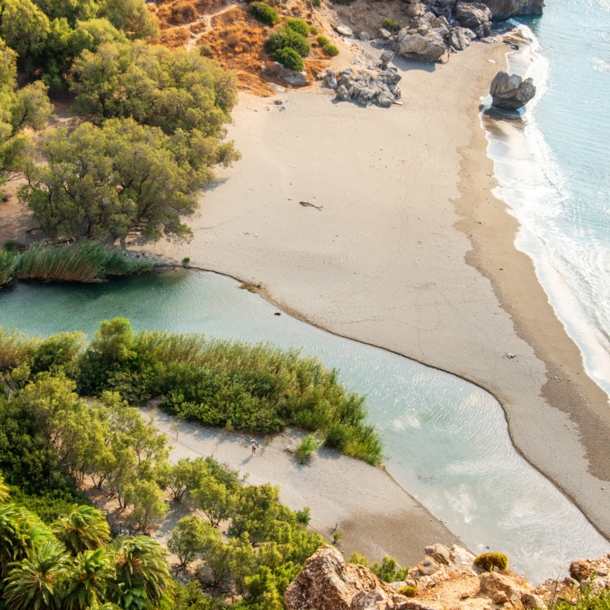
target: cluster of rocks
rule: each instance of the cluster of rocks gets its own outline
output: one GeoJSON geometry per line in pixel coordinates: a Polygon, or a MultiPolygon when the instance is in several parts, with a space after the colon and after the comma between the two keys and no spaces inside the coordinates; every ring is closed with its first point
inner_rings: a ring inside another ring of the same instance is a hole
{"type": "Polygon", "coordinates": [[[594,589],[610,589],[610,559],[606,557],[593,561],[576,561],[570,567],[570,577],[561,582],[550,580],[535,588],[528,580],[509,570],[485,572],[474,565],[475,556],[465,549],[455,545],[451,549],[439,544],[424,548],[425,558],[415,567],[410,570],[407,580],[390,584],[383,582],[370,570],[364,566],[347,564],[339,551],[331,546],[323,546],[306,562],[302,570],[286,590],[284,597],[288,610],[447,610],[488,610],[493,606],[507,610],[545,610],[558,596],[572,601],[585,583],[593,585],[594,589]],[[400,593],[408,586],[414,596],[406,597],[400,593]]]}
{"type": "Polygon", "coordinates": [[[382,107],[390,107],[394,101],[398,84],[402,77],[395,68],[388,68],[387,64],[395,54],[391,52],[385,52],[380,61],[380,69],[372,71],[354,71],[350,68],[343,71],[338,75],[330,68],[325,73],[323,82],[324,86],[336,91],[336,99],[343,101],[352,101],[364,106],[375,104],[382,107]]]}
{"type": "MultiPolygon", "coordinates": [[[[396,53],[407,58],[428,61],[439,61],[448,51],[453,52],[464,50],[475,38],[490,43],[496,42],[496,38],[492,36],[492,21],[501,21],[516,15],[542,14],[543,0],[403,0],[402,7],[407,23],[399,32],[393,33],[383,28],[379,29],[379,43],[391,46],[396,53]]],[[[351,37],[355,34],[348,25],[335,25],[335,30],[342,36],[351,37]]],[[[369,32],[361,32],[359,37],[363,40],[370,40],[369,32]]]]}

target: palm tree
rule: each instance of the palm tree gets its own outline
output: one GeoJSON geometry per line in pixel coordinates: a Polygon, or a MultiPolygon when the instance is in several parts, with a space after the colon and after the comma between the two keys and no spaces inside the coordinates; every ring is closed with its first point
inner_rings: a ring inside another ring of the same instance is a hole
{"type": "Polygon", "coordinates": [[[67,571],[66,566],[69,557],[60,543],[51,541],[42,544],[29,552],[27,557],[20,562],[12,564],[12,568],[7,578],[3,597],[9,610],[54,610],[61,607],[60,592],[67,571]]]}
{"type": "Polygon", "coordinates": [[[155,608],[171,593],[173,585],[169,564],[166,559],[164,550],[154,539],[143,536],[137,537],[124,537],[116,540],[111,546],[116,554],[116,572],[114,601],[122,608],[126,610],[135,610],[145,605],[151,605],[155,608]]]}
{"type": "Polygon", "coordinates": [[[110,582],[114,578],[115,572],[110,556],[105,549],[83,551],[76,557],[71,567],[64,595],[64,603],[66,610],[87,610],[91,608],[97,608],[106,601],[106,591],[110,582]]]}
{"type": "Polygon", "coordinates": [[[85,551],[98,549],[110,540],[110,528],[102,512],[90,506],[80,504],[70,514],[55,521],[52,527],[55,535],[66,547],[73,556],[85,551]]]}

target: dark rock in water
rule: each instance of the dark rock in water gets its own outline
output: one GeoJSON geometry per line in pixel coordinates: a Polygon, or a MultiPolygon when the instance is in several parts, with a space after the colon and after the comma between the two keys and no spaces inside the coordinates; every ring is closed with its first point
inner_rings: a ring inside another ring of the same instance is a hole
{"type": "Polygon", "coordinates": [[[493,21],[502,21],[514,16],[523,16],[530,15],[539,16],[543,14],[544,0],[476,0],[488,6],[491,11],[493,21]]]}
{"type": "Polygon", "coordinates": [[[456,19],[464,28],[468,28],[474,31],[478,38],[483,38],[491,35],[491,24],[492,14],[489,8],[485,4],[479,3],[472,3],[460,1],[456,6],[456,19]]]}
{"type": "Polygon", "coordinates": [[[425,61],[436,61],[440,59],[447,49],[443,36],[437,31],[433,29],[408,30],[405,28],[398,33],[395,45],[395,50],[397,54],[410,58],[419,59],[425,61]]]}
{"type": "Polygon", "coordinates": [[[536,95],[536,89],[531,78],[523,79],[517,75],[509,75],[508,73],[501,71],[494,78],[489,89],[493,99],[492,105],[497,108],[515,110],[524,106],[536,95]]]}

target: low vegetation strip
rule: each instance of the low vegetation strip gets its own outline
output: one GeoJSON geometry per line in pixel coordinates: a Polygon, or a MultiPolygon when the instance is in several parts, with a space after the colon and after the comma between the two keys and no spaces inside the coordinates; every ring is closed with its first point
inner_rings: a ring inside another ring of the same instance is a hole
{"type": "Polygon", "coordinates": [[[9,284],[13,279],[88,282],[100,280],[107,277],[141,273],[150,271],[153,266],[152,262],[141,260],[131,260],[118,250],[111,250],[100,244],[88,241],[82,241],[71,244],[57,245],[35,245],[25,252],[21,253],[8,249],[0,251],[0,286],[9,284]]]}
{"type": "Polygon", "coordinates": [[[24,365],[33,366],[36,371],[62,371],[76,382],[81,396],[100,396],[106,391],[117,392],[132,405],[144,404],[153,397],[162,397],[161,407],[170,413],[208,425],[263,434],[274,434],[292,425],[318,434],[328,446],[374,465],[381,464],[381,441],[373,426],[366,424],[365,398],[346,389],[337,379],[337,371],[328,369],[316,358],[303,356],[296,350],[282,350],[270,344],[251,345],[246,343],[208,339],[204,336],[144,331],[136,334],[126,318],[102,322],[91,343],[84,348],[69,332],[36,342],[26,335],[7,331],[0,333],[0,366],[8,371],[12,367],[24,365]]]}

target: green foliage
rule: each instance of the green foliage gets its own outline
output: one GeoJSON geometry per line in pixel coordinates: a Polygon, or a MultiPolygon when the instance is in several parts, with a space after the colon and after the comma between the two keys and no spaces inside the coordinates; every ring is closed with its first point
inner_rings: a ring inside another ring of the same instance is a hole
{"type": "Polygon", "coordinates": [[[169,508],[164,501],[164,494],[155,480],[137,479],[125,486],[124,491],[125,500],[133,506],[131,517],[141,531],[146,531],[152,523],[160,521],[167,512],[169,508]]]}
{"type": "Polygon", "coordinates": [[[338,55],[340,51],[339,50],[335,45],[329,43],[323,46],[323,51],[326,55],[330,56],[334,56],[338,55]]]}
{"type": "Polygon", "coordinates": [[[319,35],[318,37],[317,35],[316,41],[319,46],[323,47],[330,43],[330,41],[327,37],[323,35],[319,35]]]}
{"type": "Polygon", "coordinates": [[[417,591],[417,587],[414,585],[405,585],[397,590],[397,593],[404,596],[409,597],[415,597],[417,591]]]}
{"type": "MultiPolygon", "coordinates": [[[[197,206],[197,192],[212,180],[213,175],[202,159],[187,158],[196,148],[186,149],[185,134],[181,133],[173,137],[167,136],[158,128],[139,125],[132,119],[112,119],[99,128],[85,122],[71,132],[64,129],[53,130],[44,138],[43,151],[46,165],[29,164],[26,170],[27,184],[20,189],[20,200],[27,204],[45,231],[52,236],[64,235],[101,240],[113,240],[126,237],[134,232],[149,240],[158,240],[163,236],[182,238],[192,235],[190,229],[180,221],[181,215],[193,213],[197,206]]],[[[115,272],[122,271],[116,258],[105,259],[104,251],[90,246],[75,246],[97,273],[101,261],[115,272]]],[[[193,134],[193,144],[196,145],[200,134],[193,134]]]]}
{"type": "Polygon", "coordinates": [[[220,541],[220,535],[218,531],[195,515],[181,518],[177,526],[173,529],[168,542],[168,549],[177,556],[182,567],[186,567],[190,563],[196,558],[203,555],[215,544],[220,541]]]}
{"type": "Polygon", "coordinates": [[[102,279],[108,276],[114,276],[143,273],[152,270],[152,263],[147,261],[135,261],[127,259],[118,251],[108,249],[102,245],[86,240],[71,244],[55,246],[51,245],[35,245],[17,257],[14,269],[14,275],[17,279],[24,280],[34,279],[60,281],[77,281],[84,282],[102,279]]]}
{"type": "Polygon", "coordinates": [[[217,161],[218,152],[215,138],[224,136],[224,124],[230,121],[230,113],[237,100],[236,78],[233,74],[222,69],[217,63],[202,57],[198,50],[172,52],[164,47],[146,44],[140,40],[132,44],[102,44],[95,53],[84,51],[74,63],[73,71],[74,81],[72,88],[76,95],[77,109],[99,123],[103,119],[132,117],[138,123],[160,128],[167,134],[196,131],[200,141],[197,145],[206,153],[205,161],[217,161]]]}
{"type": "Polygon", "coordinates": [[[315,434],[309,434],[302,439],[298,444],[295,450],[295,452],[301,464],[305,464],[313,453],[319,448],[322,443],[316,436],[315,434]]]}
{"type": "Polygon", "coordinates": [[[297,71],[302,71],[304,67],[304,64],[302,59],[298,52],[289,47],[284,47],[272,53],[272,58],[286,67],[286,68],[297,71]]]}
{"type": "Polygon", "coordinates": [[[0,250],[0,286],[2,286],[10,284],[14,278],[14,274],[18,256],[12,252],[4,250],[0,250]]]}
{"type": "Polygon", "coordinates": [[[264,43],[265,49],[271,56],[275,58],[275,53],[282,49],[289,48],[294,50],[302,57],[306,57],[310,51],[310,45],[306,38],[291,28],[286,27],[272,33],[270,37],[264,43]]]}
{"type": "Polygon", "coordinates": [[[401,24],[390,18],[386,18],[383,22],[382,27],[387,30],[391,32],[396,32],[402,29],[403,26],[401,24]]]}
{"type": "Polygon", "coordinates": [[[574,601],[559,597],[555,603],[548,606],[553,610],[610,610],[610,593],[607,589],[595,590],[590,583],[586,583],[579,593],[578,598],[574,601]]]}
{"type": "Polygon", "coordinates": [[[380,565],[377,561],[371,565],[370,565],[367,557],[355,552],[349,557],[349,563],[366,566],[370,568],[375,575],[382,580],[389,583],[399,581],[406,579],[409,571],[409,567],[401,568],[399,567],[396,560],[386,555],[380,565]]]}
{"type": "Polygon", "coordinates": [[[86,551],[94,551],[105,545],[110,539],[110,528],[102,512],[90,506],[82,505],[73,508],[71,512],[55,521],[52,525],[53,532],[56,537],[74,557],[86,551]]]}
{"type": "Polygon", "coordinates": [[[173,610],[221,610],[221,603],[206,595],[202,591],[199,582],[193,580],[186,584],[176,583],[173,610]]]}
{"type": "MultiPolygon", "coordinates": [[[[51,108],[44,85],[39,81],[17,90],[16,77],[16,54],[0,36],[0,185],[4,183],[11,173],[20,171],[24,166],[26,155],[31,146],[31,142],[28,136],[24,135],[23,130],[28,127],[36,130],[41,129],[51,113],[51,108]]],[[[0,285],[9,281],[12,273],[11,267],[14,261],[12,253],[2,251],[0,255],[0,285]]],[[[0,16],[0,31],[5,21],[0,16]]]]}
{"type": "Polygon", "coordinates": [[[309,33],[312,35],[318,35],[319,31],[317,27],[314,25],[309,25],[309,33]]]}
{"type": "Polygon", "coordinates": [[[296,32],[305,38],[307,38],[311,32],[310,31],[310,27],[307,22],[302,19],[296,18],[290,18],[286,20],[286,27],[296,32]]]}
{"type": "Polygon", "coordinates": [[[301,525],[307,526],[311,519],[310,511],[310,507],[305,507],[301,510],[297,510],[295,513],[296,518],[298,523],[303,524],[301,525]]]}
{"type": "Polygon", "coordinates": [[[340,544],[340,543],[343,538],[343,534],[342,530],[335,530],[332,534],[333,541],[332,541],[334,545],[336,545],[340,544]]]}
{"type": "Polygon", "coordinates": [[[126,32],[129,37],[133,39],[155,37],[158,33],[158,28],[156,22],[148,10],[146,6],[145,0],[102,0],[101,5],[100,16],[105,17],[118,29],[126,32]]]}
{"type": "Polygon", "coordinates": [[[478,555],[473,562],[478,567],[487,571],[491,571],[495,568],[500,570],[504,570],[508,568],[508,557],[501,553],[489,552],[478,555]]]}
{"type": "Polygon", "coordinates": [[[274,8],[263,2],[254,2],[250,5],[252,14],[257,20],[270,26],[273,26],[279,22],[279,16],[274,8]]]}
{"type": "Polygon", "coordinates": [[[2,0],[0,15],[0,36],[22,59],[40,50],[43,46],[49,32],[50,24],[48,17],[40,10],[32,0],[2,0]]]}

